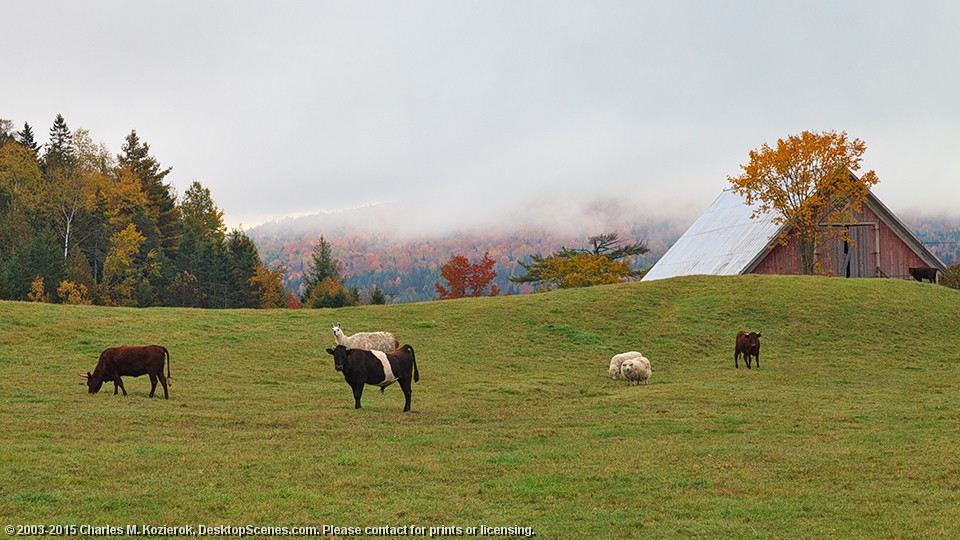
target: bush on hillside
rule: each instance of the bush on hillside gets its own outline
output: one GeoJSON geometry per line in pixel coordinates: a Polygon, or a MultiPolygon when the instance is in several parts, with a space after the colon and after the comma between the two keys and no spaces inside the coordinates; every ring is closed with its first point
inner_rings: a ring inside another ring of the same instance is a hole
{"type": "Polygon", "coordinates": [[[943,275],[939,281],[940,284],[955,289],[960,289],[960,262],[947,267],[943,275]]]}

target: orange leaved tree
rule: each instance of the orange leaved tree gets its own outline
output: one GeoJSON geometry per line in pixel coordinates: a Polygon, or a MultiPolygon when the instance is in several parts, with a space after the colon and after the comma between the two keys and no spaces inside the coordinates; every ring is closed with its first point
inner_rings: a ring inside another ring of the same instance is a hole
{"type": "Polygon", "coordinates": [[[489,253],[485,252],[482,261],[473,265],[464,255],[456,255],[441,268],[441,277],[447,281],[448,288],[443,287],[438,281],[435,285],[439,299],[453,299],[465,297],[475,297],[487,295],[496,296],[501,291],[493,282],[497,275],[494,269],[495,260],[489,257],[489,253]]]}
{"type": "Polygon", "coordinates": [[[849,242],[849,232],[846,226],[857,224],[854,213],[860,210],[867,197],[870,188],[879,181],[873,170],[857,176],[866,146],[860,139],[850,139],[846,132],[803,132],[799,135],[791,135],[784,139],[779,139],[775,147],[764,144],[760,149],[749,151],[749,163],[740,166],[743,172],[740,176],[727,177],[735,192],[745,197],[747,204],[758,204],[752,217],[772,213],[774,223],[787,226],[778,240],[783,245],[795,240],[799,252],[803,274],[813,274],[817,268],[815,248],[827,238],[849,242]]]}

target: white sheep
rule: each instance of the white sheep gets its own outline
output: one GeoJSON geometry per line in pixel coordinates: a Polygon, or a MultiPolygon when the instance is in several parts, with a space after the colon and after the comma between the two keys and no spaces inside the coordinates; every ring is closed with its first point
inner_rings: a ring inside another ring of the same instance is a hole
{"type": "Polygon", "coordinates": [[[624,379],[628,381],[628,384],[635,385],[640,383],[647,384],[651,375],[651,368],[649,360],[642,356],[625,360],[621,366],[621,374],[624,379]]]}
{"type": "Polygon", "coordinates": [[[618,379],[621,375],[621,366],[625,360],[638,357],[642,357],[641,353],[634,351],[618,354],[612,357],[609,366],[609,374],[611,379],[618,379]]]}
{"type": "Polygon", "coordinates": [[[375,351],[391,352],[399,349],[399,342],[394,334],[389,332],[360,332],[356,333],[351,336],[346,336],[342,331],[340,323],[336,323],[332,328],[337,345],[342,345],[350,349],[377,350],[375,351]]]}

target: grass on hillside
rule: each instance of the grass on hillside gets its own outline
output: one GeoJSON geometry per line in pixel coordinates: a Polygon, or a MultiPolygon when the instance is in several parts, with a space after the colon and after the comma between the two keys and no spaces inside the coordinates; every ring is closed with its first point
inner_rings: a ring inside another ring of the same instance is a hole
{"type": "Polygon", "coordinates": [[[321,526],[528,526],[544,538],[772,538],[948,538],[956,535],[960,514],[960,336],[958,291],[906,281],[745,276],[685,278],[520,296],[330,310],[218,311],[175,309],[128,309],[0,302],[0,523],[321,526]],[[403,414],[403,395],[395,385],[382,394],[367,386],[361,410],[354,410],[351,391],[324,350],[334,342],[329,324],[340,321],[346,332],[387,329],[415,347],[421,380],[413,386],[412,412],[403,414]],[[91,397],[76,372],[92,371],[100,351],[112,345],[161,343],[171,350],[171,400],[148,399],[148,378],[125,378],[128,397],[112,395],[112,384],[91,397]],[[606,376],[610,356],[636,349],[652,360],[651,384],[634,388],[606,376]],[[733,338],[739,329],[763,331],[760,369],[733,369],[733,338]]]}

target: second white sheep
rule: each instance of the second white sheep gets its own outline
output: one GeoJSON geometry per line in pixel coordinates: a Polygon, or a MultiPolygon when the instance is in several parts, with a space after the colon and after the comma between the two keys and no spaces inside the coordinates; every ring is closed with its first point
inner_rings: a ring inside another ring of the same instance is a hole
{"type": "Polygon", "coordinates": [[[621,364],[621,377],[629,382],[627,384],[636,385],[640,383],[648,384],[652,372],[650,362],[647,358],[641,356],[627,359],[621,364]]]}

